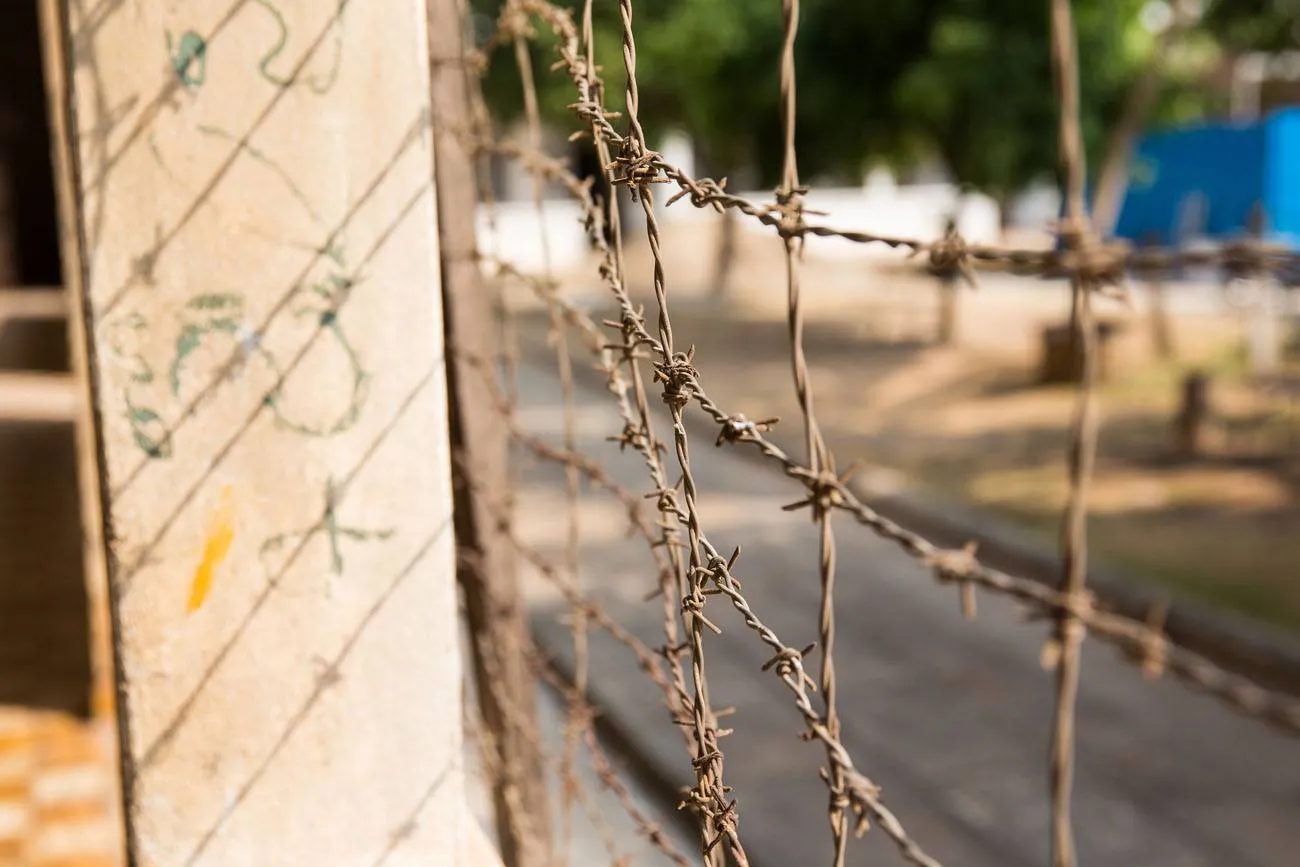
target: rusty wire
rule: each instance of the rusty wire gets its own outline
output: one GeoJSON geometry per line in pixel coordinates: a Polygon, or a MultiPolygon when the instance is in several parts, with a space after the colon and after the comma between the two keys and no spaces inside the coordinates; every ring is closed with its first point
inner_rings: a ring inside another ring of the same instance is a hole
{"type": "MultiPolygon", "coordinates": [[[[1172,673],[1193,687],[1217,697],[1238,711],[1264,719],[1286,731],[1300,734],[1300,701],[1262,689],[1249,679],[1231,673],[1171,641],[1163,632],[1147,623],[1099,609],[1090,596],[1075,600],[1034,580],[1016,577],[981,563],[971,550],[949,550],[879,514],[861,501],[844,477],[827,481],[837,508],[930,567],[936,578],[945,583],[967,584],[1008,596],[1053,619],[1068,609],[1094,634],[1108,640],[1149,670],[1172,673]]],[[[617,323],[621,329],[631,323],[640,345],[662,358],[662,347],[645,328],[643,314],[633,306],[621,281],[621,271],[609,268],[609,248],[601,234],[602,209],[595,204],[588,184],[574,176],[563,162],[513,142],[478,140],[475,146],[519,161],[528,171],[541,172],[561,185],[581,206],[588,235],[603,254],[600,276],[614,294],[625,319],[617,323]]],[[[765,427],[726,410],[705,392],[697,369],[691,399],[719,428],[720,442],[754,445],[763,456],[778,464],[786,475],[811,488],[818,480],[811,470],[764,436],[765,427]]],[[[557,49],[564,67],[575,80],[585,80],[587,73],[582,59],[570,50],[574,29],[567,13],[541,0],[523,0],[530,12],[546,20],[561,39],[557,49]]],[[[1061,256],[1059,260],[1096,281],[1106,272],[1111,253],[1104,245],[1094,244],[1082,255],[1061,256]]],[[[592,110],[585,96],[596,89],[580,86],[574,111],[597,128],[605,117],[603,107],[592,110]]],[[[591,334],[599,327],[584,310],[565,305],[566,318],[591,334]]],[[[550,290],[527,275],[516,275],[540,291],[550,290]]],[[[603,361],[599,369],[610,374],[603,361]]],[[[685,175],[668,171],[668,177],[685,175]]]]}
{"type": "MultiPolygon", "coordinates": [[[[1283,730],[1300,734],[1300,701],[1260,688],[1250,679],[1236,675],[1175,644],[1156,626],[1097,608],[1090,595],[1076,600],[1036,581],[1007,574],[981,563],[970,548],[951,551],[883,516],[862,502],[844,476],[832,481],[827,480],[836,507],[927,566],[939,582],[976,587],[1013,598],[1032,609],[1033,614],[1054,618],[1067,609],[1097,637],[1107,640],[1148,671],[1173,674],[1192,687],[1216,697],[1237,711],[1261,718],[1283,730]]],[[[816,481],[810,469],[763,435],[768,425],[746,419],[743,415],[726,411],[699,386],[692,399],[719,428],[719,442],[752,445],[766,458],[777,464],[787,476],[807,486],[816,481]]],[[[516,158],[532,170],[543,171],[563,183],[573,196],[590,200],[586,185],[571,174],[561,162],[509,142],[480,143],[480,147],[516,158]]],[[[566,305],[565,318],[591,332],[599,327],[586,311],[566,305]]],[[[538,292],[549,291],[541,282],[516,273],[538,292]]]]}
{"type": "MultiPolygon", "coordinates": [[[[1275,272],[1300,265],[1300,255],[1277,245],[1245,240],[1214,249],[1195,250],[1153,247],[1135,248],[1118,238],[1095,242],[1092,250],[1083,260],[1066,249],[1019,249],[949,240],[928,240],[843,229],[805,220],[788,230],[801,237],[837,238],[858,244],[883,245],[917,254],[942,255],[967,266],[975,266],[1049,278],[1066,278],[1086,270],[1103,283],[1117,282],[1128,272],[1154,273],[1192,266],[1225,266],[1233,262],[1244,262],[1259,273],[1275,272]]],[[[604,163],[609,169],[625,172],[630,168],[650,182],[675,184],[677,191],[667,202],[669,206],[682,198],[701,208],[733,209],[781,232],[785,213],[779,202],[761,204],[726,191],[726,182],[694,177],[652,150],[642,154],[632,166],[618,161],[604,163]]],[[[606,109],[595,87],[578,89],[578,97],[571,107],[581,120],[596,127],[596,137],[607,143],[611,152],[620,152],[627,140],[611,123],[618,116],[606,109]]],[[[574,29],[569,13],[546,0],[519,0],[524,11],[545,21],[558,35],[574,29]]],[[[502,20],[488,47],[510,37],[517,22],[502,20]]],[[[631,179],[622,173],[613,179],[626,184],[631,179]]],[[[574,67],[561,61],[571,73],[574,67]]]]}
{"type": "MultiPolygon", "coordinates": [[[[562,762],[563,794],[561,805],[560,863],[568,863],[572,832],[570,816],[572,802],[578,790],[574,769],[574,761],[580,735],[580,704],[586,692],[589,667],[586,619],[582,612],[576,612],[572,628],[575,657],[574,688],[568,692],[575,703],[570,708],[570,719],[566,727],[565,744],[562,762]]],[[[504,14],[517,19],[513,41],[515,60],[522,92],[530,146],[538,150],[542,148],[542,128],[536,82],[528,42],[532,35],[525,16],[515,0],[507,3],[504,14]]],[[[555,292],[548,299],[549,332],[561,385],[563,413],[563,441],[567,450],[574,451],[576,442],[572,364],[568,344],[568,331],[554,302],[555,292]]],[[[580,533],[578,518],[579,474],[573,467],[565,466],[566,515],[565,568],[574,586],[581,587],[579,568],[580,533]]],[[[545,218],[543,177],[535,173],[531,175],[534,210],[537,218],[542,257],[542,277],[548,280],[552,278],[551,251],[545,218]]]]}
{"type": "MultiPolygon", "coordinates": [[[[615,770],[596,733],[595,722],[600,713],[586,697],[559,677],[552,663],[530,638],[524,640],[525,653],[532,674],[563,697],[571,715],[569,724],[576,728],[601,788],[612,796],[644,838],[675,865],[686,867],[691,863],[677,848],[661,827],[636,806],[626,785],[615,770]]],[[[598,622],[611,628],[615,622],[599,606],[584,599],[564,573],[539,554],[512,538],[524,555],[554,586],[570,593],[574,608],[586,614],[595,613],[598,622]]],[[[588,817],[600,838],[613,867],[622,867],[632,862],[628,855],[619,853],[614,833],[600,808],[582,786],[574,786],[573,796],[588,817]]],[[[507,697],[503,707],[512,724],[517,726],[546,763],[563,777],[574,772],[567,763],[573,760],[551,756],[538,731],[518,721],[526,718],[513,698],[507,697]]],[[[468,704],[465,709],[468,724],[466,728],[479,747],[478,754],[489,772],[500,764],[500,752],[493,746],[491,728],[479,723],[468,704]]],[[[653,668],[656,662],[651,652],[626,632],[613,628],[612,637],[643,656],[653,668]]],[[[507,796],[522,810],[517,791],[510,791],[507,796]]],[[[486,674],[493,677],[493,665],[486,666],[486,674]]]]}
{"type": "MultiPolygon", "coordinates": [[[[643,314],[633,307],[623,283],[621,271],[602,235],[598,212],[591,204],[586,185],[576,182],[566,185],[586,203],[588,234],[605,255],[601,274],[618,299],[623,319],[615,324],[623,338],[622,351],[629,360],[637,358],[640,349],[650,349],[662,394],[674,418],[674,437],[687,505],[680,505],[675,489],[662,483],[656,494],[660,511],[688,527],[691,584],[683,598],[683,615],[693,636],[689,649],[696,688],[692,708],[702,755],[693,762],[699,782],[688,803],[702,816],[702,846],[707,858],[724,838],[739,863],[746,863],[736,827],[737,813],[717,775],[721,757],[716,720],[698,683],[703,678],[702,629],[718,630],[703,612],[708,595],[723,594],[775,655],[767,667],[793,692],[811,738],[823,741],[831,757],[832,772],[842,776],[847,801],[856,816],[858,833],[866,830],[868,819],[875,819],[915,864],[934,865],[881,801],[878,788],[858,770],[837,735],[829,730],[808,696],[815,683],[803,670],[802,659],[806,652],[787,645],[754,614],[731,571],[736,555],[725,558],[700,529],[689,472],[688,442],[682,412],[688,402],[701,398],[690,353],[671,350],[671,323],[667,315],[666,295],[660,282],[659,337],[653,337],[645,327],[643,314]]],[[[566,14],[552,7],[529,4],[532,9],[541,9],[560,32],[562,57],[581,93],[589,94],[592,75],[583,63],[574,26],[566,14]]],[[[654,213],[645,195],[655,176],[640,172],[647,160],[644,144],[630,138],[623,140],[616,163],[622,167],[621,180],[634,185],[651,227],[654,213]]],[[[624,443],[649,456],[657,453],[644,434],[643,421],[625,417],[624,443]]],[[[635,70],[635,51],[625,28],[625,62],[635,70]]],[[[593,123],[593,136],[600,140],[601,123],[593,123]]],[[[657,280],[663,281],[661,262],[656,267],[657,280]]]]}
{"type": "MultiPolygon", "coordinates": [[[[783,40],[780,64],[780,96],[784,140],[783,175],[776,199],[783,212],[781,231],[786,266],[789,338],[794,385],[805,427],[806,461],[811,472],[823,480],[836,478],[834,465],[818,424],[804,344],[804,314],[801,291],[799,265],[804,239],[795,233],[803,219],[803,190],[799,183],[796,143],[796,69],[794,51],[799,22],[799,0],[782,0],[783,40]]],[[[821,646],[820,683],[824,705],[823,723],[833,738],[838,739],[841,727],[836,702],[834,581],[836,576],[836,548],[831,522],[833,507],[828,497],[829,488],[822,486],[794,508],[807,505],[818,527],[820,600],[819,605],[819,638],[821,646]]],[[[828,789],[828,814],[834,845],[834,867],[843,867],[847,852],[849,803],[843,769],[835,760],[829,743],[827,747],[829,769],[823,770],[828,789]]]]}
{"type": "MultiPolygon", "coordinates": [[[[590,623],[633,650],[641,668],[662,691],[673,722],[682,730],[696,782],[682,803],[699,819],[701,851],[707,865],[720,864],[724,845],[738,865],[746,863],[736,800],[723,781],[722,736],[708,692],[704,631],[721,632],[705,613],[708,597],[722,595],[773,653],[766,667],[790,689],[809,738],[823,742],[836,865],[843,864],[850,811],[861,834],[873,818],[912,864],[937,865],[904,830],[840,741],[834,668],[834,511],[842,512],[915,558],[941,583],[954,584],[969,615],[975,588],[1011,597],[1054,625],[1043,656],[1058,672],[1052,759],[1052,856],[1054,867],[1073,867],[1074,851],[1069,809],[1080,641],[1087,632],[1112,644],[1151,676],[1165,673],[1292,734],[1300,733],[1300,702],[1258,686],[1171,642],[1158,620],[1143,622],[1100,609],[1085,584],[1087,491],[1096,449],[1095,353],[1091,295],[1122,284],[1131,269],[1147,273],[1189,264],[1235,265],[1261,272],[1286,266],[1297,258],[1263,244],[1240,244],[1205,252],[1130,248],[1121,242],[1100,240],[1089,228],[1082,205],[1083,171],[1078,119],[1077,62],[1068,0],[1053,0],[1053,55],[1061,106],[1061,158],[1068,185],[1066,219],[1059,228],[1061,249],[1028,251],[968,244],[954,232],[932,242],[840,230],[806,222],[794,140],[795,98],[794,42],[798,24],[799,0],[782,0],[784,35],[780,63],[785,165],[774,203],[761,205],[726,192],[724,182],[693,178],[649,148],[640,117],[632,0],[620,0],[628,131],[615,130],[594,65],[591,0],[583,4],[581,30],[568,12],[544,0],[510,0],[489,46],[514,43],[522,69],[527,55],[518,48],[536,18],[557,36],[558,69],[570,79],[577,96],[571,107],[586,128],[609,179],[641,205],[652,259],[656,324],[653,333],[627,291],[615,201],[595,201],[590,183],[577,179],[563,164],[541,152],[535,126],[528,147],[466,130],[477,150],[515,160],[536,178],[557,182],[579,203],[588,236],[600,255],[599,275],[619,307],[612,341],[588,314],[565,301],[551,275],[527,275],[497,261],[498,276],[529,286],[546,305],[552,331],[580,330],[620,414],[623,430],[614,440],[640,454],[649,473],[658,522],[645,520],[639,496],[615,484],[599,464],[577,452],[566,420],[565,447],[555,449],[511,423],[512,438],[536,456],[565,467],[566,481],[581,476],[615,496],[628,511],[630,529],[648,542],[658,574],[656,594],[664,602],[664,645],[654,651],[632,636],[542,557],[512,536],[511,543],[538,572],[560,588],[578,623],[590,623]],[[1070,451],[1070,499],[1062,522],[1063,580],[1058,589],[981,564],[972,546],[950,551],[884,517],[862,503],[836,465],[818,427],[803,341],[799,270],[803,241],[810,236],[883,244],[929,256],[931,264],[970,272],[975,265],[1069,279],[1083,371],[1070,451]],[[764,436],[775,420],[756,422],[726,411],[706,393],[691,349],[682,351],[674,339],[652,190],[661,182],[677,186],[668,204],[684,198],[698,208],[733,209],[774,229],[786,248],[791,369],[804,424],[806,457],[798,461],[764,436]],[[739,551],[727,556],[711,544],[698,512],[685,415],[692,404],[718,427],[718,444],[751,445],[804,489],[804,498],[791,508],[808,507],[819,528],[821,709],[809,697],[817,686],[804,669],[805,649],[788,646],[753,611],[734,574],[739,551]],[[670,416],[679,483],[671,485],[650,414],[643,362],[648,362],[670,416]]],[[[566,690],[576,717],[586,705],[584,683],[566,690]]],[[[510,396],[497,396],[504,416],[512,411],[510,396]]],[[[572,372],[562,376],[569,402],[572,372]]]]}
{"type": "MultiPolygon", "coordinates": [[[[1065,568],[1060,587],[1067,598],[1082,599],[1086,591],[1087,528],[1087,501],[1098,441],[1095,389],[1096,365],[1096,333],[1091,308],[1093,291],[1099,287],[1097,281],[1077,273],[1071,275],[1073,349],[1079,353],[1082,369],[1069,452],[1069,497],[1062,523],[1062,554],[1065,568]]],[[[1057,612],[1054,638],[1044,659],[1056,668],[1056,690],[1049,775],[1052,812],[1050,853],[1053,867],[1074,867],[1076,860],[1071,804],[1074,771],[1075,713],[1081,669],[1081,644],[1086,631],[1070,607],[1057,612]]],[[[1050,0],[1052,56],[1059,107],[1060,160],[1066,183],[1066,218],[1059,234],[1067,250],[1082,254],[1093,249],[1092,229],[1084,204],[1085,175],[1084,150],[1079,118],[1079,93],[1077,52],[1070,0],[1050,0]]]]}

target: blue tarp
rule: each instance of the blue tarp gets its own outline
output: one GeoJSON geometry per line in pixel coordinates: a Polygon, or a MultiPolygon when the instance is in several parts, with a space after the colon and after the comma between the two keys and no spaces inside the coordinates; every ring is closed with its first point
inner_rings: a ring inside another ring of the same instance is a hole
{"type": "Polygon", "coordinates": [[[1241,236],[1249,227],[1252,210],[1259,204],[1264,211],[1267,238],[1286,243],[1300,243],[1300,109],[1290,108],[1274,113],[1258,123],[1211,123],[1148,135],[1139,142],[1130,166],[1129,185],[1116,227],[1116,235],[1138,243],[1149,238],[1162,245],[1178,244],[1180,231],[1221,240],[1241,236]]]}

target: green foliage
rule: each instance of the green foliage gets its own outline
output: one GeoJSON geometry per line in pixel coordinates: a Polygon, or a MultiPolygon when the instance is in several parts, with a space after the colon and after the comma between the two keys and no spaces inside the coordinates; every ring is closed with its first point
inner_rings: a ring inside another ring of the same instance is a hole
{"type": "Polygon", "coordinates": [[[1202,26],[1214,34],[1226,48],[1237,50],[1278,51],[1300,47],[1300,3],[1295,0],[1218,0],[1210,5],[1202,26]]]}
{"type": "MultiPolygon", "coordinates": [[[[805,177],[857,180],[872,161],[904,168],[932,155],[941,158],[960,182],[1000,198],[1057,171],[1057,109],[1050,52],[1049,4],[1044,0],[873,0],[869,3],[840,0],[804,0],[797,44],[800,169],[805,177]]],[[[640,114],[646,130],[687,129],[699,149],[706,171],[717,176],[752,166],[763,185],[774,185],[780,173],[782,146],[778,76],[782,31],[780,0],[639,0],[635,7],[640,114]]],[[[1150,58],[1155,40],[1139,23],[1144,0],[1075,0],[1084,134],[1091,166],[1097,166],[1131,83],[1150,58]]],[[[1231,40],[1253,44],[1272,39],[1285,28],[1271,12],[1274,0],[1220,0],[1197,39],[1211,58],[1218,52],[1204,34],[1225,27],[1231,40]]],[[[623,110],[625,81],[618,2],[602,0],[594,5],[597,57],[611,110],[623,110]]],[[[555,62],[554,38],[539,25],[539,39],[530,47],[546,119],[572,130],[572,85],[564,75],[545,72],[555,62]]],[[[1204,66],[1205,50],[1197,63],[1174,67],[1152,121],[1189,120],[1206,110],[1202,93],[1184,85],[1204,66]]],[[[497,50],[484,89],[499,119],[515,119],[523,107],[511,46],[497,50]]],[[[480,40],[485,37],[505,0],[473,0],[480,40]]],[[[582,0],[562,2],[580,21],[582,0]]]]}

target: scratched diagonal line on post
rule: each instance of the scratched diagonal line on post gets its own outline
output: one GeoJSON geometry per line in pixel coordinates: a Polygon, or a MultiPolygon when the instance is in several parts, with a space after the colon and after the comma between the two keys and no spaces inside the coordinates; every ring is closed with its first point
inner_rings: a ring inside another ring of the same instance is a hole
{"type": "Polygon", "coordinates": [[[452,526],[449,517],[422,542],[406,564],[384,588],[368,608],[357,625],[350,631],[338,652],[326,662],[324,670],[320,672],[310,693],[291,717],[265,757],[235,792],[233,799],[224,807],[209,829],[201,835],[194,849],[184,862],[185,867],[192,867],[214,841],[225,824],[243,805],[258,783],[272,768],[277,758],[309,716],[326,692],[343,678],[340,668],[346,661],[390,599],[402,587],[428,554],[452,526]]]}
{"type": "MultiPolygon", "coordinates": [[[[328,250],[335,244],[362,209],[379,190],[411,146],[419,142],[420,134],[427,124],[425,119],[417,118],[408,130],[398,148],[325,237],[278,298],[254,332],[260,339],[286,309],[315,266],[320,263],[328,250]]],[[[170,445],[176,432],[193,418],[220,386],[229,381],[229,377],[242,358],[242,352],[237,348],[231,351],[212,377],[187,404],[165,432],[160,441],[160,445],[170,445]]],[[[123,495],[145,470],[155,461],[151,458],[144,458],[110,491],[110,498],[114,500],[123,495]]],[[[379,251],[372,249],[368,255],[372,257],[379,251]]],[[[353,269],[354,275],[360,271],[360,266],[353,269]]]]}
{"type": "MultiPolygon", "coordinates": [[[[122,600],[128,596],[134,584],[134,578],[149,562],[154,552],[184,511],[192,504],[201,489],[267,409],[267,400],[261,399],[222,445],[209,458],[201,474],[186,490],[180,500],[137,554],[133,562],[122,570],[117,579],[122,600]]],[[[384,245],[429,190],[430,186],[426,183],[410,198],[358,267],[363,266],[382,250],[384,245]]],[[[279,374],[267,395],[276,394],[301,363],[325,328],[321,323],[279,374]]],[[[326,314],[337,315],[346,304],[346,298],[327,309],[326,314]]]]}
{"type": "MultiPolygon", "coordinates": [[[[170,720],[151,743],[144,748],[134,766],[137,774],[146,771],[180,732],[205,688],[232,652],[316,535],[326,529],[327,515],[323,515],[308,528],[287,555],[283,564],[268,578],[246,613],[210,662],[195,686],[180,704],[170,720]]],[[[399,405],[392,418],[379,432],[355,464],[341,479],[336,487],[336,507],[345,504],[352,485],[405,417],[407,413],[436,377],[444,374],[445,364],[440,359],[425,373],[399,405]]]]}
{"type": "MultiPolygon", "coordinates": [[[[313,39],[298,62],[291,68],[288,78],[290,84],[277,87],[273,97],[257,115],[182,214],[139,259],[152,264],[200,211],[240,157],[253,136],[271,116],[299,76],[325,42],[349,3],[357,0],[340,0],[324,27],[313,39]]],[[[87,182],[86,191],[94,191],[102,185],[116,164],[150,126],[161,110],[180,87],[179,78],[174,74],[115,154],[107,158],[99,176],[87,182]]],[[[96,313],[98,319],[110,315],[143,280],[142,268],[136,267],[118,288],[110,292],[107,299],[96,313]]],[[[221,22],[218,29],[223,29],[246,0],[241,0],[221,22]]]]}
{"type": "Polygon", "coordinates": [[[442,786],[451,775],[455,763],[450,763],[438,773],[433,781],[425,790],[402,822],[390,832],[389,839],[382,852],[370,863],[368,867],[383,867],[402,844],[415,830],[420,815],[429,803],[435,798],[442,786]]]}
{"type": "MultiPolygon", "coordinates": [[[[585,311],[574,308],[557,295],[552,281],[498,267],[498,275],[530,285],[544,303],[562,306],[569,324],[597,337],[592,347],[598,369],[605,373],[625,423],[620,442],[653,455],[657,446],[630,408],[620,366],[633,370],[647,351],[670,408],[684,396],[719,427],[718,444],[751,444],[806,490],[809,500],[825,496],[830,510],[842,511],[922,562],[937,581],[957,586],[969,611],[971,589],[978,587],[1017,599],[1068,632],[1072,623],[1117,646],[1150,676],[1165,672],[1293,735],[1300,730],[1300,702],[1268,691],[1171,642],[1158,621],[1144,622],[1105,611],[1073,580],[1060,590],[988,568],[970,550],[949,551],[874,512],[859,500],[843,478],[821,472],[834,458],[810,448],[807,463],[792,458],[764,436],[768,424],[724,411],[706,392],[689,355],[674,350],[652,213],[647,213],[660,319],[658,336],[652,333],[626,293],[620,263],[601,237],[605,212],[591,197],[590,186],[532,147],[478,138],[477,149],[519,161],[528,171],[562,183],[580,204],[588,233],[602,256],[600,277],[618,301],[621,321],[604,324],[622,333],[624,342],[610,341],[585,311]]],[[[787,184],[774,205],[759,205],[731,195],[713,180],[692,178],[646,148],[635,110],[635,49],[631,37],[631,2],[620,2],[624,26],[624,59],[628,74],[628,136],[614,130],[589,63],[591,55],[589,28],[580,39],[568,13],[542,0],[522,0],[517,5],[549,25],[558,38],[559,65],[573,81],[578,98],[571,107],[589,127],[611,180],[628,188],[644,203],[651,183],[670,182],[696,207],[731,208],[775,229],[782,238],[839,237],[858,243],[882,243],[929,255],[931,262],[968,270],[982,266],[1070,279],[1086,324],[1091,294],[1116,290],[1129,270],[1153,271],[1189,264],[1239,265],[1259,273],[1286,267],[1300,258],[1248,242],[1212,251],[1140,250],[1086,236],[1075,242],[1070,235],[1087,228],[1065,224],[1060,232],[1068,239],[1059,251],[1026,251],[968,244],[954,234],[934,242],[879,236],[808,224],[789,202],[794,184],[787,184]]],[[[1091,387],[1085,382],[1075,423],[1074,488],[1067,524],[1076,529],[1086,511],[1086,484],[1096,428],[1087,418],[1091,387]]],[[[706,570],[716,592],[740,591],[727,563],[691,525],[693,508],[663,484],[654,492],[662,516],[688,526],[709,558],[706,570]]],[[[515,429],[514,438],[545,459],[577,468],[597,484],[605,475],[588,457],[542,444],[515,429]]],[[[1061,101],[1062,161],[1072,171],[1071,184],[1081,184],[1080,160],[1067,141],[1077,132],[1077,108],[1063,89],[1061,101]]],[[[1072,27],[1055,20],[1060,86],[1076,74],[1072,27]]],[[[1086,539],[1078,529],[1071,530],[1071,574],[1082,577],[1086,539]]],[[[933,863],[897,829],[884,823],[906,857],[916,863],[933,863]]],[[[1069,826],[1068,778],[1054,795],[1055,822],[1069,826]]],[[[509,44],[520,24],[503,16],[489,44],[509,44]]],[[[611,627],[596,615],[598,606],[566,593],[570,605],[584,610],[602,630],[611,627]]],[[[1065,744],[1072,740],[1068,712],[1058,707],[1057,737],[1065,744]]],[[[798,4],[785,0],[786,38],[792,41],[798,4]]],[[[789,655],[773,659],[797,667],[802,652],[782,647],[789,655]]],[[[1073,854],[1063,849],[1053,856],[1057,865],[1073,864],[1073,854]]],[[[684,431],[674,431],[680,459],[685,457],[684,431]]],[[[672,661],[684,649],[667,646],[659,652],[672,661]]],[[[682,612],[687,624],[701,612],[682,612]]],[[[815,421],[805,410],[805,424],[815,429],[815,421]]],[[[699,570],[701,557],[693,555],[691,566],[699,570]]],[[[755,615],[749,625],[763,633],[755,615]]],[[[705,844],[721,839],[703,834],[705,844]]],[[[635,497],[622,490],[620,500],[635,497]]],[[[716,814],[703,819],[734,818],[716,814]]],[[[466,129],[467,138],[482,135],[466,129]]]]}
{"type": "MultiPolygon", "coordinates": [[[[164,85],[141,111],[141,116],[121,147],[113,154],[108,153],[107,144],[108,134],[116,124],[110,122],[108,126],[91,130],[98,139],[96,146],[102,151],[94,160],[98,173],[84,186],[87,193],[100,191],[110,172],[163,109],[171,104],[182,85],[178,75],[169,74],[164,85]]],[[[101,0],[88,11],[82,11],[82,0],[74,0],[71,4],[82,20],[78,21],[76,30],[68,34],[71,49],[68,53],[69,58],[85,58],[85,62],[93,69],[94,41],[102,29],[107,26],[126,4],[125,0],[101,0]]],[[[250,0],[235,0],[202,40],[205,45],[216,39],[250,0]]],[[[79,136],[84,131],[77,129],[79,136]]],[[[97,75],[95,85],[98,91],[97,75]]]]}

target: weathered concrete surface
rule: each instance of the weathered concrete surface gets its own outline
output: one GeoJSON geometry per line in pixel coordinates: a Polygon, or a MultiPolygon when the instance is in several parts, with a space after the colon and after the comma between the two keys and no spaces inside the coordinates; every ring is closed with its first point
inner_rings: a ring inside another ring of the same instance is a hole
{"type": "Polygon", "coordinates": [[[425,4],[283,2],[272,4],[195,0],[182,4],[57,4],[71,13],[51,50],[73,45],[66,116],[77,121],[63,182],[76,181],[69,290],[88,335],[115,611],[131,847],[136,865],[396,865],[468,863],[461,767],[460,690],[436,219],[432,186],[425,4]]]}
{"type": "MultiPolygon", "coordinates": [[[[837,661],[845,742],[862,770],[883,787],[886,801],[925,848],[946,864],[995,867],[1046,863],[1048,826],[1047,769],[1053,679],[1037,666],[1044,627],[1019,623],[1010,604],[981,595],[977,620],[962,621],[955,590],[941,587],[891,545],[848,523],[837,526],[840,558],[837,661]]],[[[1300,847],[1300,740],[1282,736],[1170,681],[1148,682],[1113,652],[1090,640],[1085,646],[1075,810],[1081,864],[1180,867],[1293,864],[1300,847]]],[[[735,734],[725,741],[727,783],[736,787],[743,833],[756,866],[828,863],[830,851],[824,790],[815,772],[825,753],[796,739],[801,725],[783,685],[759,670],[769,653],[716,598],[707,609],[725,635],[707,638],[709,679],[716,706],[736,705],[735,734]]],[[[789,644],[800,647],[816,638],[817,587],[814,533],[805,513],[783,514],[778,507],[799,497],[792,483],[698,437],[691,456],[707,533],[720,548],[743,547],[736,571],[755,610],[789,644]]],[[[653,646],[658,644],[659,603],[642,601],[654,582],[643,544],[624,538],[625,522],[609,500],[590,495],[584,508],[584,581],[610,612],[653,646]]],[[[690,779],[680,737],[633,658],[604,636],[592,633],[593,687],[608,715],[670,782],[690,779]]],[[[601,459],[620,482],[645,491],[640,460],[604,440],[620,428],[604,393],[579,390],[580,450],[601,459]]],[[[553,553],[562,545],[563,481],[558,469],[531,467],[522,507],[530,540],[553,553]]],[[[550,373],[528,366],[521,371],[525,426],[558,442],[561,428],[559,387],[550,373]]],[[[539,584],[534,588],[535,629],[561,661],[572,659],[555,596],[539,584]]],[[[849,849],[852,864],[897,863],[887,838],[877,830],[849,849]]]]}

